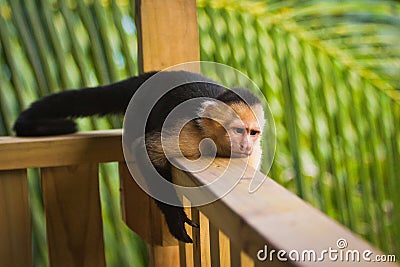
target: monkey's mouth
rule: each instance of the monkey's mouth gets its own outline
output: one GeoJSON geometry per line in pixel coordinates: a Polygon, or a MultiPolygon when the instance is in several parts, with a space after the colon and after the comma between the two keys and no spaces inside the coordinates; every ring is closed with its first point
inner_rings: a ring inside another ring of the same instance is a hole
{"type": "Polygon", "coordinates": [[[231,157],[238,158],[242,158],[247,157],[251,155],[251,152],[232,152],[231,157]]]}

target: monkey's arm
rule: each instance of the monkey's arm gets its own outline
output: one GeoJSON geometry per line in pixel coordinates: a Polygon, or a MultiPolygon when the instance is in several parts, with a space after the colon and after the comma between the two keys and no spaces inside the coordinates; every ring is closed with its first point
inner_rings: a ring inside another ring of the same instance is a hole
{"type": "Polygon", "coordinates": [[[102,115],[119,113],[123,113],[126,109],[132,96],[142,83],[156,72],[151,72],[108,85],[91,88],[85,88],[77,90],[69,90],[47,96],[35,102],[27,109],[22,112],[17,119],[14,125],[14,129],[17,136],[39,136],[63,134],[72,133],[77,131],[75,123],[71,120],[74,118],[96,115],[102,115]]]}
{"type": "MultiPolygon", "coordinates": [[[[169,141],[170,136],[167,136],[167,140],[161,144],[161,134],[158,132],[152,132],[147,134],[146,135],[146,146],[148,155],[154,167],[160,175],[160,176],[172,183],[171,166],[165,155],[165,150],[169,150],[172,155],[173,156],[178,146],[169,141]]],[[[187,233],[185,226],[185,222],[194,228],[199,226],[189,219],[181,206],[173,206],[156,200],[156,203],[164,215],[166,221],[170,232],[174,237],[181,241],[188,243],[192,243],[193,241],[187,233]]],[[[177,196],[176,192],[173,186],[166,186],[162,188],[164,194],[170,198],[175,200],[174,203],[181,203],[177,196]]],[[[143,158],[144,155],[140,155],[136,154],[137,163],[143,174],[152,172],[146,170],[146,168],[150,167],[143,158]]],[[[159,189],[152,185],[152,178],[157,179],[157,177],[148,178],[148,176],[146,180],[150,191],[159,189]]],[[[141,149],[137,149],[137,151],[141,151],[141,149]]],[[[186,155],[185,151],[181,151],[186,155]]],[[[184,133],[188,131],[183,130],[184,133]]]]}

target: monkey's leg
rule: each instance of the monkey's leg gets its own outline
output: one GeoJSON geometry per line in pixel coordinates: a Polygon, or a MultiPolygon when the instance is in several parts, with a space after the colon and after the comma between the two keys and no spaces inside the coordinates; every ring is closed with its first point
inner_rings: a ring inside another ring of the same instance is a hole
{"type": "MultiPolygon", "coordinates": [[[[186,223],[193,227],[200,227],[189,219],[184,211],[183,206],[178,198],[177,194],[173,185],[163,185],[162,189],[156,187],[161,186],[157,182],[158,177],[149,177],[145,174],[155,173],[149,170],[154,167],[159,174],[165,179],[170,182],[172,182],[171,167],[164,155],[163,150],[153,149],[162,147],[157,145],[150,148],[149,145],[147,150],[153,166],[150,166],[150,162],[145,160],[145,155],[136,153],[136,158],[137,164],[142,173],[145,177],[146,183],[150,192],[158,190],[162,190],[164,195],[168,196],[168,199],[175,203],[181,204],[180,206],[176,206],[168,204],[155,200],[157,205],[164,215],[170,232],[174,237],[181,241],[188,243],[193,243],[185,228],[185,223],[186,223]]],[[[139,151],[143,152],[142,148],[134,150],[139,151]]]]}
{"type": "Polygon", "coordinates": [[[186,243],[193,243],[193,241],[187,233],[185,227],[185,223],[189,224],[190,226],[198,228],[199,226],[188,218],[182,207],[174,206],[167,204],[161,202],[156,200],[156,203],[164,215],[170,232],[177,239],[186,243]]]}
{"type": "MultiPolygon", "coordinates": [[[[188,243],[193,243],[185,228],[185,223],[193,227],[199,227],[196,223],[192,222],[187,216],[182,206],[175,206],[161,202],[156,199],[156,203],[164,215],[170,232],[175,237],[179,240],[188,243]]],[[[171,182],[172,182],[171,169],[170,165],[166,166],[156,166],[157,171],[160,173],[163,178],[171,182]]],[[[174,201],[174,203],[181,203],[173,186],[171,185],[163,188],[164,193],[168,196],[168,198],[174,201]]]]}

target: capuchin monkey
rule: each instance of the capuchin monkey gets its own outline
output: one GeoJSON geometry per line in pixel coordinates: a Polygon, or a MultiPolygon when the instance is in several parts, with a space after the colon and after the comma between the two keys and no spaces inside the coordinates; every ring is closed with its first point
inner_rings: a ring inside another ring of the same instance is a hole
{"type": "MultiPolygon", "coordinates": [[[[229,90],[199,74],[183,71],[159,72],[162,79],[185,79],[189,81],[200,80],[206,82],[192,82],[178,86],[164,94],[150,112],[145,129],[145,144],[150,160],[154,167],[163,178],[172,182],[171,169],[171,164],[165,155],[167,149],[171,156],[180,153],[185,157],[195,159],[201,156],[199,145],[202,139],[209,138],[214,142],[216,150],[216,157],[237,157],[248,158],[250,165],[257,169],[260,165],[261,155],[260,135],[265,123],[263,110],[260,100],[248,90],[239,88],[229,90]],[[161,130],[168,115],[175,107],[184,102],[196,98],[208,98],[193,107],[193,118],[182,127],[178,125],[172,125],[166,132],[174,132],[179,131],[179,144],[169,141],[167,136],[165,142],[161,143],[161,130]]],[[[74,133],[77,129],[74,118],[96,115],[102,116],[108,114],[120,114],[125,112],[132,97],[142,84],[158,72],[149,72],[109,85],[65,91],[47,96],[35,102],[20,114],[15,123],[14,128],[17,136],[44,136],[74,133]]],[[[193,227],[199,227],[188,218],[182,207],[166,204],[156,200],[158,206],[164,215],[170,232],[177,239],[191,244],[192,240],[185,230],[185,223],[193,227]]]]}

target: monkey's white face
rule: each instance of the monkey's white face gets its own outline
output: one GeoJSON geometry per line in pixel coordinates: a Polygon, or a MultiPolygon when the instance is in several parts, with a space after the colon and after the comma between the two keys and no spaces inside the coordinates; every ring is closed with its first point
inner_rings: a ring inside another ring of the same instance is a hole
{"type": "Polygon", "coordinates": [[[254,149],[255,144],[259,145],[258,141],[265,123],[263,110],[261,105],[257,104],[251,108],[244,103],[231,103],[227,109],[226,105],[211,101],[207,101],[204,105],[204,109],[200,115],[206,117],[201,120],[202,131],[205,136],[210,138],[214,141],[217,148],[217,155],[221,157],[247,157],[251,155],[254,149]]]}
{"type": "Polygon", "coordinates": [[[232,119],[227,128],[228,134],[230,140],[231,150],[231,155],[234,157],[247,157],[251,155],[254,147],[256,143],[259,139],[261,134],[261,130],[263,126],[263,111],[260,104],[258,106],[249,108],[247,105],[241,104],[232,104],[231,107],[236,113],[236,119],[232,119]]]}
{"type": "Polygon", "coordinates": [[[234,157],[246,157],[252,155],[254,145],[259,138],[261,132],[257,122],[250,121],[252,122],[241,121],[237,120],[232,122],[228,129],[228,134],[230,138],[231,146],[231,155],[234,157]]]}

